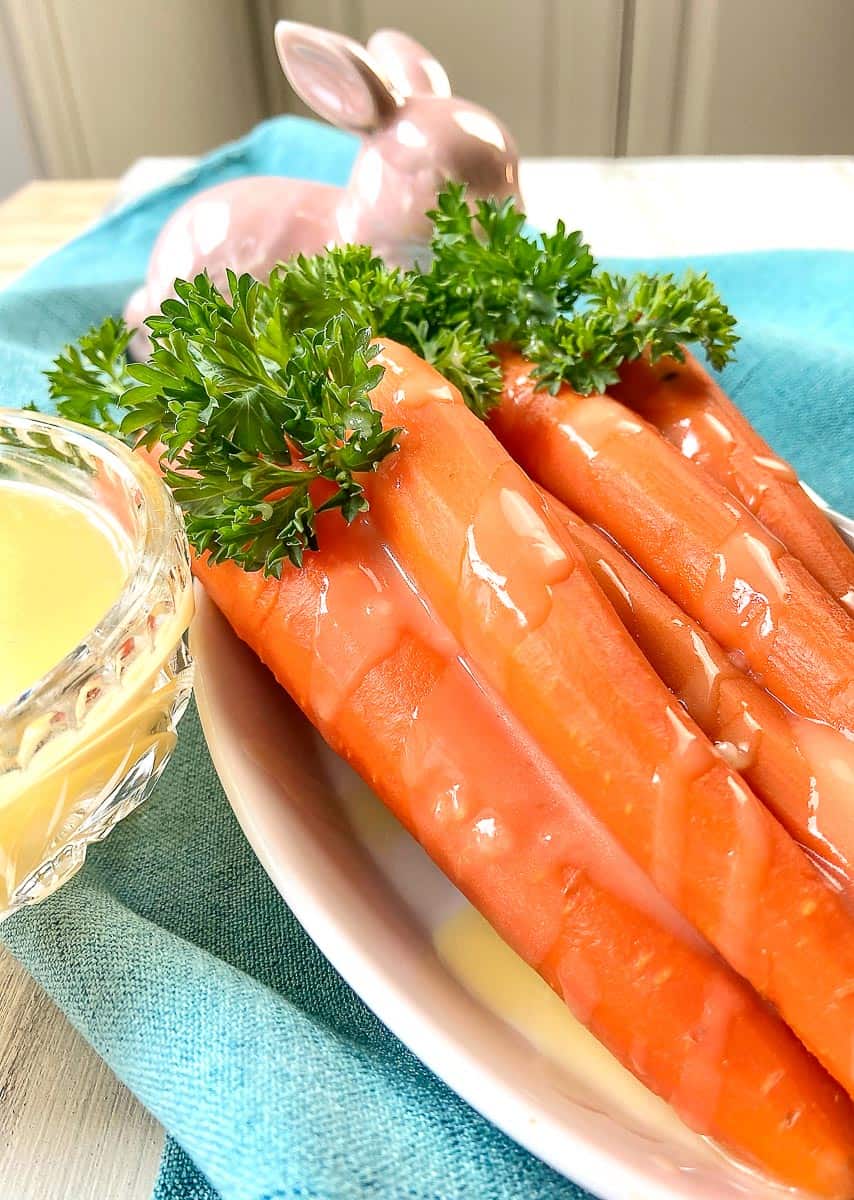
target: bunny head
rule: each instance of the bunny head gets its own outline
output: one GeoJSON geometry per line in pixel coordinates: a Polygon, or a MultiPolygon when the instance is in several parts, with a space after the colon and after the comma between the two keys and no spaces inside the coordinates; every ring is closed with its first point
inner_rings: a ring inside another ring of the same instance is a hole
{"type": "Polygon", "coordinates": [[[425,212],[434,205],[437,192],[447,180],[467,182],[470,196],[519,197],[517,151],[510,133],[493,115],[478,106],[452,96],[447,75],[429,51],[404,34],[386,29],[375,33],[364,47],[344,36],[294,22],[280,21],[276,27],[276,46],[284,72],[299,97],[319,115],[339,127],[361,135],[362,143],[337,212],[337,241],[368,243],[389,262],[408,265],[422,249],[430,234],[425,212]]]}

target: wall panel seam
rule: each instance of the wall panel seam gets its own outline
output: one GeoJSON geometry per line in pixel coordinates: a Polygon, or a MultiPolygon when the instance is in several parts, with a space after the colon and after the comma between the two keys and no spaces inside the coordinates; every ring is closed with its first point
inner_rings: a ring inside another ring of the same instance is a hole
{"type": "Polygon", "coordinates": [[[685,90],[688,83],[686,68],[688,29],[688,18],[687,7],[690,0],[679,0],[679,21],[675,43],[675,62],[674,66],[669,119],[667,134],[667,154],[675,154],[684,105],[685,90]]]}
{"type": "Polygon", "coordinates": [[[545,0],[542,27],[542,57],[543,65],[540,101],[540,114],[541,134],[538,154],[555,154],[557,150],[555,135],[557,124],[557,115],[560,92],[560,76],[568,57],[560,52],[556,0],[545,0]]]}
{"type": "Polygon", "coordinates": [[[624,0],[622,4],[617,102],[613,150],[614,156],[625,157],[627,152],[629,116],[631,100],[634,34],[635,28],[635,0],[624,0]]]}
{"type": "Polygon", "coordinates": [[[20,56],[15,53],[15,39],[8,10],[0,4],[0,39],[4,40],[7,48],[9,65],[12,76],[11,84],[23,127],[26,141],[34,164],[40,174],[45,174],[47,166],[43,148],[27,100],[26,89],[21,70],[20,56]]]}
{"type": "Polygon", "coordinates": [[[352,38],[364,44],[373,31],[366,28],[366,20],[364,8],[361,0],[350,0],[349,5],[345,0],[341,0],[341,10],[343,19],[341,23],[352,38]]]}
{"type": "Polygon", "coordinates": [[[674,106],[674,127],[673,152],[677,154],[704,154],[708,139],[709,109],[714,82],[713,73],[716,60],[721,13],[719,0],[684,0],[684,16],[681,43],[681,59],[678,65],[678,101],[674,106]]]}
{"type": "Polygon", "coordinates": [[[56,50],[57,67],[62,74],[64,81],[63,91],[70,118],[69,126],[75,138],[80,173],[85,177],[92,175],[92,155],[89,148],[67,55],[67,50],[63,40],[55,7],[55,0],[46,0],[46,10],[56,50]]]}

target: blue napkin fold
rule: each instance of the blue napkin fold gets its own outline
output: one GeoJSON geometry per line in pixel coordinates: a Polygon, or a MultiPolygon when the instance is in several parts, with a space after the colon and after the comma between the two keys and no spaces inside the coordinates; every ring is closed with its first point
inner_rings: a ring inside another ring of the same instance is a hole
{"type": "MultiPolygon", "coordinates": [[[[426,1070],[364,1006],[307,938],[256,862],[224,798],[191,707],[182,725],[178,749],[153,798],[90,853],[84,871],[45,904],[12,917],[0,930],[3,940],[116,1072],[169,1130],[155,1200],[356,1200],[579,1200],[587,1193],[555,1174],[489,1125],[426,1070]]],[[[725,372],[724,383],[772,443],[835,507],[854,510],[854,255],[824,252],[775,252],[692,260],[710,270],[743,325],[739,360],[725,372]]],[[[149,248],[166,217],[194,191],[227,178],[254,173],[288,174],[339,184],[346,179],[355,149],[353,138],[315,123],[288,117],[266,122],[244,139],[209,156],[180,180],[121,209],[42,263],[0,296],[0,406],[46,401],[43,371],[61,346],[108,313],[116,313],[143,276],[149,248]]],[[[681,268],[684,262],[657,262],[634,265],[681,268]]]]}

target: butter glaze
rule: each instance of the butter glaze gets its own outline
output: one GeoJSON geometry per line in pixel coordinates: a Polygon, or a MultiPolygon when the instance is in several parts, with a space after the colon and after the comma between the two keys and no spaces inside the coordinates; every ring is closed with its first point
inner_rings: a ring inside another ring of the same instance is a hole
{"type": "Polygon", "coordinates": [[[684,715],[676,706],[668,705],[665,710],[670,729],[666,752],[654,771],[651,781],[655,794],[653,824],[651,870],[652,879],[678,905],[682,886],[682,877],[685,861],[685,800],[689,784],[703,776],[714,766],[716,758],[714,750],[702,736],[688,724],[684,715]]]}
{"type": "Polygon", "coordinates": [[[402,588],[393,586],[391,578],[380,579],[370,567],[364,564],[354,564],[351,569],[342,568],[324,579],[316,615],[310,683],[310,703],[321,729],[333,722],[339,710],[370,669],[388,657],[398,645],[410,607],[402,588]],[[360,616],[362,635],[358,643],[349,638],[350,608],[360,616]]]}
{"type": "Polygon", "coordinates": [[[751,462],[761,470],[747,474],[739,467],[742,457],[732,432],[712,411],[704,410],[687,417],[678,418],[666,431],[669,438],[685,456],[710,473],[730,490],[753,515],[760,516],[764,500],[770,488],[779,483],[799,485],[799,478],[791,465],[769,452],[749,455],[751,462]]]}
{"type": "Polygon", "coordinates": [[[727,645],[739,648],[751,666],[752,673],[759,678],[758,664],[766,659],[782,615],[781,608],[787,596],[787,588],[776,562],[785,551],[782,545],[761,537],[740,518],[734,530],[714,554],[713,563],[700,599],[704,611],[712,614],[711,632],[727,645]]]}
{"type": "MultiPolygon", "coordinates": [[[[320,597],[337,625],[329,644],[369,664],[356,686],[345,662],[341,697],[329,739],[376,788],[444,870],[512,945],[589,1021],[592,1029],[624,1061],[644,1063],[644,1081],[670,1096],[704,1038],[720,1039],[719,1079],[710,1071],[698,1096],[677,1098],[692,1121],[707,1116],[705,1131],[740,1149],[777,1145],[775,1121],[782,1102],[759,1103],[750,1131],[734,1123],[724,1097],[742,1076],[744,1044],[755,1045],[757,1079],[781,1070],[783,1096],[799,1096],[802,1085],[818,1096],[811,1115],[817,1138],[844,1145],[838,1094],[772,1012],[705,945],[577,795],[522,723],[493,694],[469,656],[450,653],[449,633],[417,597],[382,528],[363,522],[346,529],[336,513],[321,516],[321,553],[307,557],[305,566],[265,585],[277,592],[277,612],[287,617],[271,639],[269,623],[263,645],[273,671],[316,719],[309,696],[299,685],[314,651],[320,597]],[[404,606],[390,653],[380,662],[374,632],[363,627],[382,619],[382,607],[374,600],[375,581],[404,606]],[[743,1008],[686,983],[683,972],[697,979],[697,971],[721,976],[745,998],[743,1008]],[[680,1017],[683,1037],[662,1028],[657,1015],[666,1001],[680,1017]],[[630,920],[634,954],[614,955],[615,935],[630,920]],[[345,605],[347,580],[353,581],[361,603],[345,605]]],[[[196,567],[241,634],[252,644],[259,583],[226,563],[216,568],[196,567]]],[[[779,1164],[791,1163],[805,1131],[800,1125],[780,1141],[779,1164]]],[[[680,738],[684,723],[676,719],[671,736],[680,738]]]]}
{"type": "Polygon", "coordinates": [[[771,858],[770,823],[764,810],[756,804],[746,788],[736,776],[730,775],[726,782],[735,799],[734,811],[739,832],[731,858],[730,871],[721,908],[720,926],[715,941],[727,959],[739,970],[748,970],[754,951],[755,914],[762,899],[763,883],[771,858]]]}
{"type": "MultiPolygon", "coordinates": [[[[508,862],[525,855],[531,821],[525,804],[491,801],[480,783],[459,766],[456,733],[462,727],[502,727],[524,763],[526,788],[545,816],[535,850],[540,870],[555,872],[569,889],[581,877],[643,912],[686,943],[706,952],[704,940],[664,897],[560,774],[518,719],[511,715],[453,635],[435,614],[368,515],[360,516],[346,532],[358,542],[358,560],[337,562],[320,576],[320,602],[315,619],[312,652],[328,667],[317,686],[313,680],[307,703],[313,719],[323,727],[329,712],[339,714],[353,702],[358,685],[410,636],[429,648],[446,664],[432,688],[412,710],[402,743],[401,776],[410,795],[411,817],[417,836],[431,835],[434,824],[442,825],[445,839],[456,837],[457,868],[464,873],[466,858],[485,855],[508,862]],[[437,737],[437,728],[446,730],[445,738],[437,737]]],[[[548,579],[568,556],[557,553],[550,531],[536,508],[518,505],[515,501],[502,505],[548,579]]],[[[495,478],[493,495],[501,506],[501,478],[495,478]]],[[[675,739],[683,724],[675,710],[672,716],[675,739]]],[[[546,955],[551,942],[538,952],[546,955]]]]}
{"type": "Polygon", "coordinates": [[[805,848],[836,887],[850,893],[854,886],[854,824],[850,816],[851,797],[854,793],[854,738],[830,725],[794,714],[745,673],[747,665],[742,653],[726,653],[713,638],[675,605],[608,537],[550,498],[549,506],[582,551],[593,574],[652,665],[733,769],[742,773],[753,790],[805,848]]]}
{"type": "MultiPolygon", "coordinates": [[[[431,690],[413,709],[402,744],[401,777],[411,795],[412,820],[419,835],[435,822],[459,834],[457,866],[462,869],[468,855],[511,859],[523,850],[528,822],[524,806],[493,805],[457,763],[454,740],[436,738],[436,730],[444,725],[450,735],[459,725],[447,722],[447,713],[457,714],[460,723],[502,724],[527,764],[525,776],[541,803],[561,817],[540,842],[537,858],[560,873],[581,871],[586,878],[644,912],[691,945],[704,945],[693,929],[656,890],[639,867],[589,811],[514,717],[495,715],[504,708],[448,629],[438,620],[397,558],[364,514],[349,527],[350,553],[320,572],[310,660],[314,665],[305,704],[317,726],[327,729],[350,703],[367,676],[398,650],[405,637],[414,637],[448,664],[431,690]]],[[[550,533],[537,512],[503,500],[517,531],[523,528],[546,577],[567,555],[557,555],[550,533]]],[[[500,480],[495,495],[501,505],[500,480]]]]}
{"type": "Polygon", "coordinates": [[[497,632],[500,638],[516,645],[542,625],[551,611],[553,587],[570,576],[574,563],[548,526],[542,504],[534,491],[528,497],[519,490],[519,469],[511,462],[500,467],[482,494],[473,519],[467,529],[459,582],[459,607],[463,645],[470,642],[485,643],[497,632]]]}
{"type": "Polygon", "coordinates": [[[610,388],[609,393],[651,422],[686,457],[692,460],[745,505],[849,612],[854,616],[854,555],[817,500],[803,488],[793,467],[775,454],[742,413],[692,355],[686,351],[684,362],[663,359],[653,365],[641,359],[621,366],[621,382],[610,388]]]}
{"type": "MultiPolygon", "coordinates": [[[[712,945],[725,938],[743,973],[775,1006],[829,1071],[854,1090],[854,1066],[845,1051],[854,1011],[854,996],[826,1012],[824,998],[854,975],[851,914],[752,793],[747,793],[748,815],[738,812],[741,800],[728,785],[732,769],[686,717],[680,720],[696,739],[675,746],[676,731],[666,710],[676,703],[616,619],[577,550],[544,507],[539,507],[550,536],[566,551],[566,565],[550,553],[543,562],[540,540],[518,538],[496,498],[508,486],[537,509],[543,499],[462,402],[408,407],[392,402],[391,386],[378,385],[373,400],[389,423],[405,426],[402,450],[381,466],[371,487],[371,513],[380,531],[463,648],[479,677],[490,683],[588,807],[646,872],[658,858],[658,887],[712,945]],[[758,906],[747,950],[732,935],[726,915],[728,890],[742,887],[748,895],[749,859],[740,844],[754,818],[768,825],[778,906],[785,891],[814,899],[826,937],[816,946],[810,935],[815,924],[804,907],[797,908],[784,928],[776,906],[758,906]],[[511,589],[513,568],[533,551],[537,589],[521,605],[511,589]],[[487,505],[494,514],[492,529],[475,529],[479,574],[472,573],[468,533],[487,505]],[[816,994],[810,998],[794,982],[811,971],[816,994]],[[692,869],[675,863],[680,839],[692,869]],[[732,878],[734,857],[745,863],[732,878]]],[[[604,469],[615,489],[625,486],[620,528],[635,526],[633,550],[640,555],[647,531],[629,500],[657,467],[657,460],[636,472],[637,441],[650,439],[695,482],[700,474],[643,424],[639,433],[618,430],[610,441],[598,416],[611,401],[599,397],[584,436],[598,452],[592,464],[574,450],[579,475],[604,469]]],[[[749,514],[733,500],[721,505],[717,489],[697,518],[698,535],[705,517],[717,522],[720,551],[740,526],[753,535],[749,514]]],[[[436,373],[405,350],[386,341],[385,351],[407,365],[406,389],[431,386],[436,373]]],[[[528,412],[531,423],[546,414],[553,435],[553,405],[574,413],[576,397],[536,395],[528,412]]],[[[715,564],[705,549],[687,582],[697,589],[715,564]]],[[[731,560],[757,555],[735,542],[732,554],[718,564],[725,577],[731,560]]],[[[549,469],[571,468],[553,443],[549,469]]],[[[593,503],[599,490],[586,478],[581,486],[593,503]]],[[[768,584],[768,605],[776,618],[776,591],[768,584]]],[[[665,553],[667,539],[659,534],[656,552],[665,553]]]]}
{"type": "Polygon", "coordinates": [[[854,854],[854,837],[851,810],[854,799],[854,739],[831,726],[790,713],[788,719],[793,739],[809,770],[810,783],[808,829],[819,844],[818,853],[830,864],[836,864],[836,874],[844,873],[847,889],[854,889],[854,854]]]}
{"type": "MultiPolygon", "coordinates": [[[[610,396],[580,397],[565,387],[554,396],[536,391],[529,367],[518,354],[500,348],[499,355],[510,392],[490,417],[490,427],[525,469],[590,522],[605,526],[635,561],[694,619],[701,621],[727,652],[740,652],[753,675],[782,702],[808,716],[854,732],[854,625],[842,606],[833,603],[798,558],[764,526],[772,507],[762,503],[762,524],[729,492],[682,456],[652,427],[610,396]]],[[[854,561],[839,537],[802,491],[782,481],[774,495],[774,504],[793,500],[816,536],[811,538],[829,570],[842,564],[831,552],[835,544],[846,561],[854,561]]]]}
{"type": "MultiPolygon", "coordinates": [[[[539,872],[562,877],[564,890],[570,890],[578,875],[640,910],[691,946],[706,947],[701,938],[654,886],[630,856],[596,818],[515,718],[503,712],[503,705],[456,644],[457,653],[429,695],[412,713],[411,725],[404,740],[403,767],[406,785],[417,796],[412,806],[416,834],[421,837],[430,832],[434,823],[443,826],[445,838],[455,840],[457,870],[464,875],[466,859],[485,855],[510,862],[527,857],[530,840],[530,816],[527,803],[490,803],[475,780],[462,775],[456,762],[453,742],[437,738],[438,714],[445,714],[444,726],[450,732],[464,721],[475,728],[501,724],[524,760],[529,797],[545,815],[535,849],[539,872]]],[[[443,628],[438,641],[431,632],[430,643],[448,649],[450,635],[443,628]]],[[[538,955],[546,957],[552,941],[539,947],[538,955]]],[[[416,618],[422,636],[427,632],[420,617],[416,618]]]]}
{"type": "Polygon", "coordinates": [[[716,976],[710,980],[704,995],[702,1018],[691,1033],[692,1051],[684,1060],[677,1089],[670,1098],[674,1108],[690,1128],[700,1130],[707,1127],[720,1099],[722,1080],[720,1064],[726,1052],[728,1034],[732,1023],[744,1006],[744,996],[725,978],[716,976]]]}

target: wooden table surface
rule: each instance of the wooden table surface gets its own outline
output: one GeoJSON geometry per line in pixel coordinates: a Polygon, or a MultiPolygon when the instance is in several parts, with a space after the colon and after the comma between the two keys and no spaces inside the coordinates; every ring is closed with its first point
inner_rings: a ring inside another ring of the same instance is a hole
{"type": "MultiPolygon", "coordinates": [[[[13,959],[0,949],[0,1194],[4,1200],[150,1200],[163,1142],[163,1129],[76,1033],[59,1010],[13,959]]],[[[81,230],[104,208],[116,188],[113,180],[35,182],[0,204],[0,287],[81,230]]]]}

